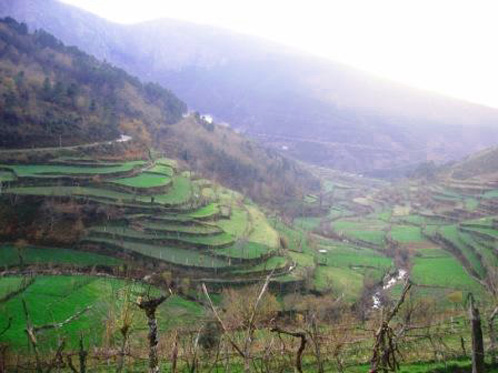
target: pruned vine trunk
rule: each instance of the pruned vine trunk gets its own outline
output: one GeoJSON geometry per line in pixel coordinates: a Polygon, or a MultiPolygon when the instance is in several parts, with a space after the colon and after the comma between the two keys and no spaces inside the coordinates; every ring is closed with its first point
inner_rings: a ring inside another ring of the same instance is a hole
{"type": "Polygon", "coordinates": [[[167,298],[166,296],[162,296],[157,298],[153,298],[149,300],[139,300],[137,304],[145,313],[148,320],[148,325],[149,333],[148,331],[149,351],[149,373],[159,373],[160,369],[159,367],[158,346],[159,342],[158,335],[158,328],[156,316],[156,310],[167,298]]]}
{"type": "Polygon", "coordinates": [[[482,329],[481,324],[481,320],[479,310],[475,305],[475,301],[473,296],[470,292],[469,297],[469,316],[471,324],[472,346],[472,373],[483,373],[485,369],[484,366],[484,349],[482,329]]]}

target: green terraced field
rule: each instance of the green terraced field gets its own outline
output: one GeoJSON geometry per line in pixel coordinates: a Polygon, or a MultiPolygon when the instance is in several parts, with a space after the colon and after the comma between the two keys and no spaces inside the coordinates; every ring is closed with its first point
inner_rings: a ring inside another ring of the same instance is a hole
{"type": "MultiPolygon", "coordinates": [[[[21,286],[23,282],[23,278],[20,276],[16,276],[14,277],[4,277],[0,278],[0,299],[3,299],[10,294],[17,291],[21,286]]],[[[0,327],[1,329],[1,324],[0,327]]]]}
{"type": "Polygon", "coordinates": [[[273,251],[273,249],[261,244],[252,242],[237,242],[231,246],[222,248],[215,251],[217,255],[221,255],[232,258],[243,259],[256,259],[268,254],[273,251]]]}
{"type": "Polygon", "coordinates": [[[147,169],[147,172],[163,175],[167,176],[171,176],[170,177],[174,175],[174,170],[172,167],[162,164],[156,164],[151,168],[147,169]]]}
{"type": "Polygon", "coordinates": [[[222,232],[215,235],[202,235],[194,236],[180,235],[173,233],[145,232],[126,227],[116,226],[101,226],[89,228],[90,233],[96,233],[103,234],[107,237],[112,237],[116,239],[136,239],[144,241],[145,243],[149,242],[170,241],[173,243],[177,242],[189,245],[212,247],[231,245],[234,241],[234,238],[229,234],[222,232]]]}
{"type": "Polygon", "coordinates": [[[136,188],[151,188],[165,186],[169,185],[172,181],[171,177],[159,174],[148,172],[144,172],[134,177],[116,179],[109,181],[115,184],[136,188]]]}
{"type": "Polygon", "coordinates": [[[462,254],[470,263],[472,267],[480,276],[484,276],[485,271],[479,258],[474,250],[470,247],[460,240],[460,233],[456,225],[451,225],[449,226],[445,226],[440,229],[440,233],[444,238],[452,243],[459,249],[462,254]]]}
{"type": "Polygon", "coordinates": [[[205,254],[199,251],[168,246],[159,246],[116,239],[87,237],[84,242],[108,245],[144,255],[149,257],[163,260],[170,263],[185,266],[207,268],[221,268],[229,266],[229,262],[219,257],[214,257],[210,256],[210,252],[205,253],[205,254]]]}
{"type": "Polygon", "coordinates": [[[270,273],[272,270],[276,270],[285,268],[288,264],[287,258],[280,256],[274,256],[263,262],[257,265],[253,266],[248,269],[236,270],[231,273],[236,274],[248,274],[261,272],[265,271],[270,273]]]}
{"type": "Polygon", "coordinates": [[[218,203],[211,203],[189,214],[189,217],[200,219],[212,217],[220,212],[218,203]]]}
{"type": "Polygon", "coordinates": [[[460,289],[479,293],[483,291],[482,286],[466,272],[458,260],[448,254],[437,257],[429,257],[415,258],[411,274],[411,279],[417,284],[438,287],[444,287],[454,289],[460,289]]]}
{"type": "Polygon", "coordinates": [[[132,203],[138,203],[151,204],[155,203],[161,205],[171,205],[180,204],[188,202],[191,196],[191,185],[190,180],[183,177],[174,177],[172,186],[167,194],[158,194],[150,196],[120,192],[106,189],[90,187],[55,186],[33,187],[22,187],[10,188],[4,191],[6,193],[24,195],[52,196],[63,197],[71,196],[105,198],[111,200],[132,203]]]}
{"type": "Polygon", "coordinates": [[[222,229],[215,225],[202,224],[188,225],[172,224],[147,221],[142,221],[138,224],[144,228],[149,230],[153,230],[171,232],[176,232],[182,234],[208,235],[212,235],[222,233],[223,231],[222,229]]]}
{"type": "Polygon", "coordinates": [[[244,237],[248,235],[250,229],[249,214],[245,208],[233,206],[231,212],[230,219],[222,219],[218,220],[217,224],[226,232],[231,234],[237,237],[244,237]]]}
{"type": "Polygon", "coordinates": [[[498,189],[490,191],[484,193],[483,197],[487,199],[498,199],[498,189]]]}
{"type": "Polygon", "coordinates": [[[360,273],[348,268],[318,266],[316,270],[314,283],[317,290],[325,290],[330,288],[337,297],[343,294],[346,301],[355,301],[360,297],[363,286],[363,277],[360,273]]]}
{"type": "Polygon", "coordinates": [[[321,251],[319,254],[320,263],[330,266],[349,268],[355,268],[360,272],[366,269],[373,269],[378,271],[384,273],[393,265],[392,259],[384,256],[371,249],[363,248],[350,247],[343,245],[319,245],[321,251]]]}
{"type": "Polygon", "coordinates": [[[391,235],[392,239],[402,243],[417,242],[425,241],[425,238],[423,237],[420,227],[395,225],[391,230],[391,235]]]}
{"type": "Polygon", "coordinates": [[[321,218],[313,217],[301,217],[303,218],[298,218],[294,219],[294,225],[298,227],[307,231],[312,231],[320,226],[321,218]]]}
{"type": "Polygon", "coordinates": [[[11,169],[18,177],[40,176],[81,175],[91,175],[120,173],[130,171],[145,164],[145,161],[132,161],[112,166],[101,167],[81,166],[59,165],[41,164],[43,165],[0,165],[0,167],[11,169]]]}
{"type": "Polygon", "coordinates": [[[386,234],[384,230],[387,226],[385,222],[381,220],[348,221],[346,220],[339,220],[334,222],[332,226],[335,231],[345,236],[364,241],[377,245],[382,245],[384,241],[386,234]]]}
{"type": "Polygon", "coordinates": [[[0,182],[6,182],[13,181],[17,178],[15,176],[12,172],[6,171],[1,171],[0,169],[0,182]]]}
{"type": "Polygon", "coordinates": [[[279,247],[279,238],[278,234],[269,224],[264,214],[258,209],[254,206],[246,206],[249,213],[249,220],[252,227],[248,239],[250,242],[257,243],[267,246],[271,248],[275,248],[279,247]]]}
{"type": "MultiPolygon", "coordinates": [[[[12,317],[12,327],[0,337],[0,342],[8,342],[11,347],[22,350],[27,348],[27,342],[24,330],[26,326],[23,312],[21,298],[25,299],[33,324],[37,326],[63,321],[88,306],[93,307],[77,319],[57,330],[51,330],[38,334],[38,342],[42,351],[55,348],[59,337],[65,337],[69,348],[76,348],[81,331],[85,340],[97,345],[101,343],[105,328],[105,321],[111,314],[120,317],[119,310],[123,308],[128,293],[133,298],[147,291],[148,287],[137,283],[129,283],[122,280],[102,278],[87,276],[39,276],[24,292],[1,305],[1,313],[6,317],[12,317]]],[[[203,308],[199,305],[178,296],[171,296],[158,310],[159,328],[164,331],[171,327],[193,322],[203,316],[203,308]]],[[[146,318],[142,313],[132,308],[132,326],[135,330],[135,342],[138,344],[142,338],[146,338],[146,318]]],[[[0,289],[6,289],[20,281],[19,278],[5,278],[0,278],[0,289]]],[[[115,324],[110,332],[116,336],[119,332],[115,324]]],[[[5,318],[0,319],[0,328],[4,327],[5,318]]],[[[152,289],[153,294],[159,291],[152,289]]]]}
{"type": "MultiPolygon", "coordinates": [[[[156,203],[169,205],[182,204],[188,202],[192,196],[192,194],[194,191],[194,187],[189,178],[181,176],[173,177],[172,185],[167,194],[154,195],[154,199],[156,203]]],[[[150,200],[144,197],[143,200],[148,202],[150,200]]]]}
{"type": "MultiPolygon", "coordinates": [[[[24,265],[37,264],[61,264],[79,266],[110,265],[119,265],[122,261],[115,258],[103,255],[87,252],[68,249],[56,248],[49,248],[28,246],[22,249],[22,254],[24,265]]],[[[12,245],[5,244],[0,246],[0,266],[10,266],[19,264],[19,258],[18,249],[12,245]]]]}

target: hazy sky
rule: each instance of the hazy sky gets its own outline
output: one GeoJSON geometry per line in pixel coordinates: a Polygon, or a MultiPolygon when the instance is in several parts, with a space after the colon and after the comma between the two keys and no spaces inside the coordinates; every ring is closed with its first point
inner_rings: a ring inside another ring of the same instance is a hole
{"type": "Polygon", "coordinates": [[[454,0],[308,0],[304,1],[282,0],[142,0],[138,1],[122,0],[62,0],[68,3],[84,8],[110,20],[121,23],[132,23],[164,17],[180,19],[232,29],[241,32],[260,36],[369,71],[411,85],[498,108],[498,1],[470,0],[466,1],[454,0]]]}

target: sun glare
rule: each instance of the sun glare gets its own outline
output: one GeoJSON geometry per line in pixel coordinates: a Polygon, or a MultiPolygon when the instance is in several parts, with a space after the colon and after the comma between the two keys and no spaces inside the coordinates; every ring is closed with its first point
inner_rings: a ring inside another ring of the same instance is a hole
{"type": "Polygon", "coordinates": [[[498,96],[495,91],[498,86],[498,51],[494,47],[498,26],[494,19],[498,5],[492,1],[420,1],[382,0],[378,1],[360,0],[338,1],[289,1],[275,0],[270,2],[261,0],[248,1],[218,0],[207,1],[197,0],[169,1],[144,0],[140,2],[125,2],[117,0],[63,0],[97,14],[112,21],[122,23],[136,23],[163,17],[183,20],[216,26],[262,37],[288,45],[310,53],[341,62],[403,83],[481,104],[498,107],[498,96]]]}

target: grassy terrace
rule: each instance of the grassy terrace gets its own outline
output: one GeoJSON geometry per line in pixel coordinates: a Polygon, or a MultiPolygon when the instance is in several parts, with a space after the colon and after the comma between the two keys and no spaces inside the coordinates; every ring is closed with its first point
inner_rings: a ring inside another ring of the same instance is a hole
{"type": "Polygon", "coordinates": [[[6,182],[13,181],[17,178],[15,176],[12,172],[8,171],[4,171],[0,170],[0,182],[6,182]]]}
{"type": "Polygon", "coordinates": [[[167,234],[159,232],[144,232],[125,227],[113,226],[106,226],[102,227],[94,227],[90,229],[90,233],[98,233],[98,234],[112,237],[116,239],[135,239],[142,240],[145,242],[169,241],[181,243],[187,245],[204,246],[209,247],[224,246],[232,244],[234,240],[232,236],[224,232],[214,235],[185,236],[172,233],[171,234],[167,234]]]}
{"type": "Polygon", "coordinates": [[[221,257],[210,256],[210,252],[201,252],[196,250],[182,249],[177,247],[146,244],[144,243],[131,242],[124,240],[95,237],[86,237],[84,242],[99,244],[138,253],[147,256],[165,261],[174,264],[192,267],[207,268],[205,269],[229,267],[229,262],[221,257]]]}
{"type": "Polygon", "coordinates": [[[484,266],[488,268],[494,268],[498,267],[498,257],[495,253],[491,246],[487,246],[483,244],[478,240],[471,234],[466,232],[460,232],[459,236],[461,241],[465,244],[474,248],[482,257],[484,266]]]}
{"type": "Polygon", "coordinates": [[[233,246],[225,247],[220,249],[216,249],[216,254],[232,258],[243,259],[257,259],[274,251],[274,249],[264,245],[258,243],[250,242],[236,242],[233,246]]]}
{"type": "Polygon", "coordinates": [[[140,226],[148,230],[170,232],[176,232],[180,234],[205,235],[213,235],[223,233],[222,229],[215,225],[209,224],[201,224],[197,223],[193,225],[184,225],[164,222],[144,221],[139,221],[140,226]]]}
{"type": "MultiPolygon", "coordinates": [[[[111,265],[109,266],[119,265],[122,261],[112,257],[81,251],[59,248],[50,248],[29,246],[21,249],[24,265],[41,264],[58,264],[78,266],[84,267],[98,265],[111,265]]],[[[0,266],[8,266],[19,265],[19,250],[12,245],[8,244],[0,245],[0,266]]]]}
{"type": "Polygon", "coordinates": [[[393,265],[392,259],[384,256],[371,249],[354,247],[338,244],[322,245],[318,246],[321,251],[319,254],[319,262],[328,266],[348,268],[354,268],[359,272],[372,269],[384,273],[393,265]]]}
{"type": "Polygon", "coordinates": [[[336,232],[347,237],[364,241],[377,245],[382,245],[384,241],[386,234],[384,230],[388,225],[382,220],[373,220],[364,220],[360,221],[356,220],[338,220],[332,223],[332,227],[336,232]]]}
{"type": "Polygon", "coordinates": [[[193,212],[188,214],[188,216],[192,218],[203,219],[211,217],[220,213],[219,205],[216,203],[211,203],[193,212]]]}
{"type": "Polygon", "coordinates": [[[10,169],[19,177],[36,177],[70,175],[74,176],[79,175],[103,175],[117,173],[128,172],[136,168],[144,165],[145,161],[132,161],[130,162],[122,163],[111,166],[83,166],[61,165],[42,164],[40,165],[0,165],[0,167],[10,169]]]}
{"type": "Polygon", "coordinates": [[[166,205],[170,205],[186,203],[190,199],[191,193],[190,186],[191,188],[190,180],[183,177],[174,177],[172,185],[167,194],[158,194],[151,196],[140,195],[120,192],[101,188],[88,187],[55,186],[33,187],[17,187],[4,190],[5,193],[24,195],[30,195],[60,197],[66,197],[73,196],[102,198],[117,201],[132,203],[139,203],[152,204],[152,198],[155,204],[166,205]]]}
{"type": "Polygon", "coordinates": [[[174,175],[174,170],[172,167],[162,164],[160,164],[156,163],[153,167],[147,170],[147,172],[161,175],[168,176],[170,177],[174,175]]]}
{"type": "Polygon", "coordinates": [[[439,232],[443,237],[457,247],[465,258],[467,259],[474,270],[481,276],[485,276],[485,271],[479,258],[474,250],[463,242],[460,238],[460,233],[456,225],[451,225],[442,227],[439,232]]]}
{"type": "Polygon", "coordinates": [[[232,207],[230,219],[220,219],[217,223],[224,231],[238,237],[244,237],[248,235],[250,229],[249,214],[246,209],[241,207],[236,206],[232,207]]]}
{"type": "Polygon", "coordinates": [[[172,181],[171,177],[160,174],[149,172],[144,172],[136,176],[127,178],[122,178],[111,180],[110,182],[115,184],[135,188],[151,188],[165,186],[169,185],[172,181]]]}
{"type": "Polygon", "coordinates": [[[251,242],[256,243],[267,246],[271,248],[275,248],[279,247],[279,238],[278,234],[269,224],[264,214],[258,209],[254,206],[247,206],[247,210],[249,213],[249,219],[252,226],[248,239],[251,242]]]}
{"type": "Polygon", "coordinates": [[[402,243],[419,242],[426,241],[422,234],[420,227],[412,226],[394,225],[391,230],[391,237],[392,239],[402,243]]]}
{"type": "Polygon", "coordinates": [[[443,287],[453,289],[461,289],[480,293],[484,290],[480,284],[465,271],[457,259],[442,250],[434,251],[431,256],[414,258],[414,265],[411,274],[411,278],[415,284],[436,287],[443,287]],[[438,256],[435,255],[437,252],[438,256]]]}
{"type": "Polygon", "coordinates": [[[337,296],[344,294],[346,301],[354,301],[360,297],[363,286],[363,275],[349,268],[333,267],[324,267],[320,266],[316,270],[314,283],[317,290],[323,291],[331,288],[337,296]]]}
{"type": "Polygon", "coordinates": [[[15,276],[17,277],[4,277],[0,279],[0,299],[2,299],[9,295],[11,293],[16,291],[21,287],[23,282],[23,278],[19,276],[15,276]]]}
{"type": "Polygon", "coordinates": [[[272,270],[276,270],[283,269],[287,267],[289,263],[288,259],[286,257],[278,256],[274,256],[259,264],[247,269],[236,270],[231,273],[236,274],[248,274],[262,272],[271,272],[272,270]]]}
{"type": "MultiPolygon", "coordinates": [[[[100,344],[105,333],[106,318],[122,306],[126,299],[127,294],[134,297],[147,291],[148,287],[139,283],[130,283],[122,280],[102,278],[87,276],[39,276],[22,294],[15,297],[3,304],[2,315],[8,317],[13,316],[11,328],[0,337],[0,342],[8,342],[11,347],[22,350],[27,348],[25,329],[26,325],[22,308],[22,298],[26,301],[34,325],[42,325],[55,322],[60,322],[89,306],[93,307],[77,319],[57,330],[49,330],[38,334],[39,342],[39,347],[43,352],[56,347],[59,338],[65,338],[69,348],[73,349],[78,347],[79,332],[84,331],[85,337],[94,343],[100,344]]],[[[163,331],[173,326],[183,325],[191,322],[203,316],[203,310],[201,306],[178,296],[171,296],[158,310],[159,328],[163,331]]],[[[0,293],[14,290],[21,281],[19,277],[2,277],[0,281],[0,293]]],[[[139,312],[132,312],[132,325],[146,325],[145,316],[139,312]]],[[[136,344],[140,343],[144,331],[135,330],[136,344]]],[[[153,294],[158,291],[152,289],[153,294]]]]}

